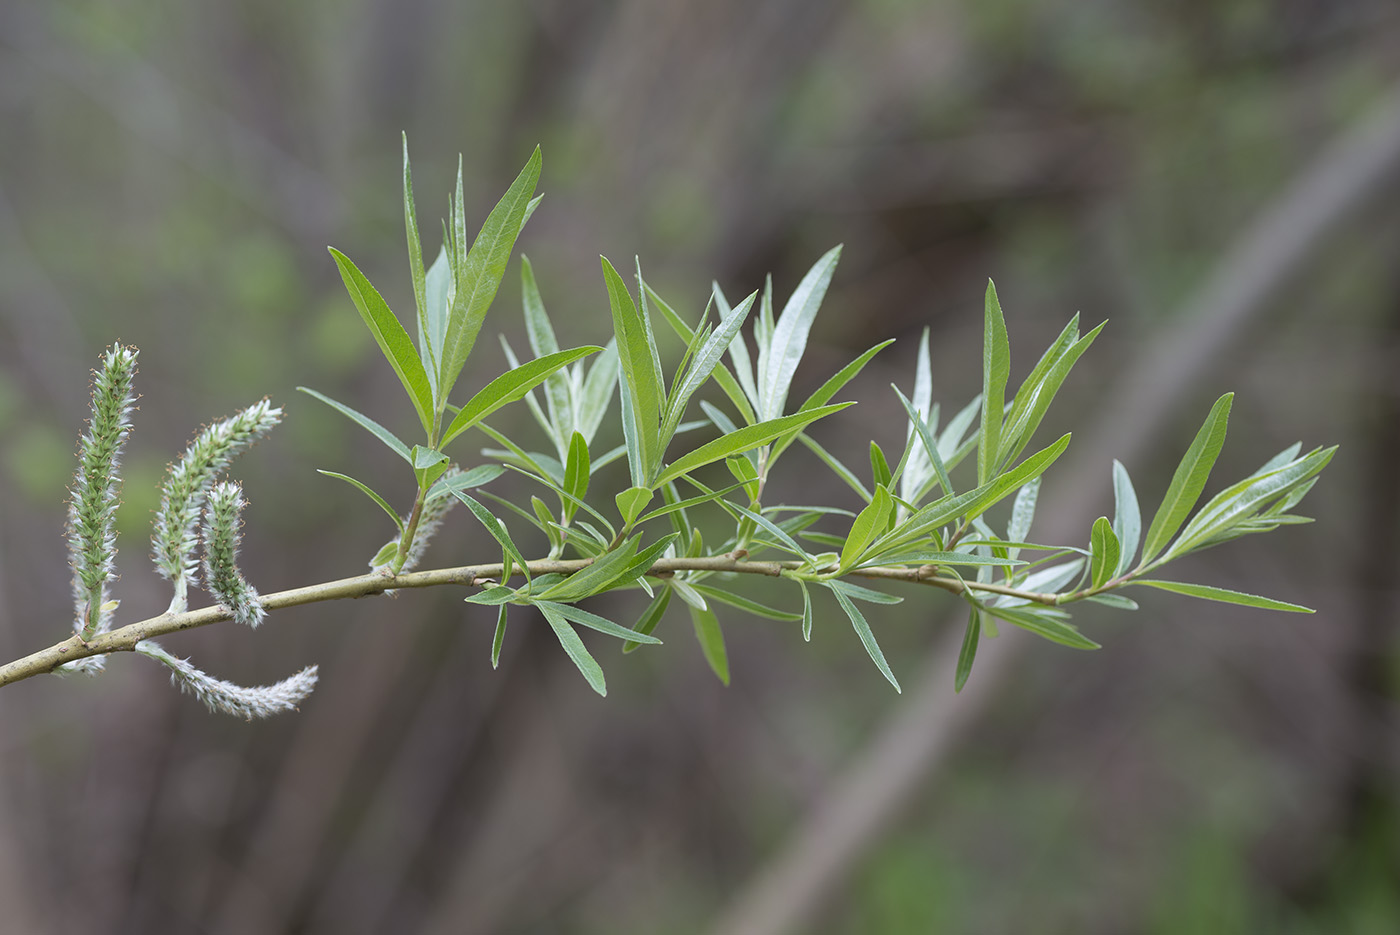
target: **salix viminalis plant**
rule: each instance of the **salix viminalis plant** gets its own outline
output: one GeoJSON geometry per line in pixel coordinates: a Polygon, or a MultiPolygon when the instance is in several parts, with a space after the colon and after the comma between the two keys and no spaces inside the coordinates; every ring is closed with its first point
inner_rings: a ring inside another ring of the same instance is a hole
{"type": "Polygon", "coordinates": [[[1182,555],[1307,519],[1292,513],[1336,449],[1292,446],[1196,509],[1224,440],[1232,396],[1220,397],[1185,454],[1147,528],[1124,466],[1112,464],[1115,514],[1092,523],[1085,547],[1038,544],[1030,538],[1042,477],[1070,444],[1067,434],[1040,448],[1032,442],[1052,400],[1104,325],[1081,335],[1074,317],[1012,393],[1008,334],[994,287],[985,293],[981,391],[945,421],[935,401],[928,332],[920,342],[911,390],[893,389],[908,422],[897,460],[871,440],[868,475],[847,466],[805,432],[810,425],[853,404],[833,401],[889,341],[870,347],[795,406],[788,396],[840,256],[838,247],[820,258],[777,312],[771,282],[733,305],[715,283],[702,314],[688,317],[658,294],[635,268],[635,292],[605,257],[601,269],[613,334],[606,344],[561,350],[530,263],[521,259],[523,310],[532,359],[521,361],[503,341],[508,370],[460,404],[450,398],[505,273],[519,233],[537,204],[538,150],[468,243],[460,162],[440,250],[430,267],[424,263],[405,143],[403,180],[405,225],[417,323],[416,341],[350,259],[331,250],[351,299],[404,388],[423,434],[415,445],[346,404],[304,389],[369,431],[407,463],[415,491],[407,512],[347,473],[323,471],[358,488],[390,517],[394,535],[370,560],[369,574],[261,595],[236,568],[242,491],[220,477],[233,457],[281,418],[265,401],[204,429],[166,475],[153,545],[157,570],[173,584],[171,608],[160,616],[112,629],[117,456],[128,429],[136,351],[117,347],[102,359],[69,514],[76,607],[74,637],[0,667],[0,685],[59,668],[96,671],[105,653],[135,650],[168,666],[175,681],[214,708],[248,717],[295,706],[316,681],[313,667],[277,685],[245,689],[206,675],[153,643],[150,638],[228,619],[255,625],[279,607],[440,585],[467,586],[467,602],[496,608],[491,664],[500,659],[508,613],[548,626],[593,689],[606,693],[605,677],[579,628],[619,639],[625,652],[653,643],[674,598],[685,606],[704,657],[723,682],[730,678],[721,614],[739,611],[799,625],[808,639],[817,620],[846,618],[884,678],[899,686],[861,604],[896,604],[906,597],[881,587],[924,586],[951,592],[970,608],[954,686],[965,684],[980,642],[1004,622],[1073,648],[1098,646],[1070,622],[1070,606],[1084,601],[1132,610],[1122,590],[1136,585],[1265,609],[1307,611],[1297,605],[1213,586],[1158,579],[1157,569],[1182,555]],[[781,500],[779,460],[798,441],[851,489],[849,503],[796,507],[781,500]],[[466,505],[493,552],[475,564],[416,571],[432,534],[457,502],[466,505]],[[544,431],[542,447],[512,438],[486,421],[503,406],[523,399],[544,431]],[[629,628],[580,605],[600,593],[640,589],[649,599],[629,628]],[[743,575],[779,577],[791,590],[791,609],[767,606],[742,593],[743,575]],[[480,489],[510,470],[540,489],[525,505],[480,489]],[[459,468],[444,449],[471,429],[485,437],[484,462],[459,468]],[[616,396],[623,443],[594,454],[594,443],[616,396]],[[684,346],[668,379],[656,326],[663,323],[684,346]],[[604,490],[602,468],[625,458],[625,488],[604,490]],[[187,610],[189,589],[202,584],[218,604],[187,610]],[[531,559],[527,527],[548,552],[531,559]],[[713,400],[698,398],[711,382],[721,391],[713,400]]]}

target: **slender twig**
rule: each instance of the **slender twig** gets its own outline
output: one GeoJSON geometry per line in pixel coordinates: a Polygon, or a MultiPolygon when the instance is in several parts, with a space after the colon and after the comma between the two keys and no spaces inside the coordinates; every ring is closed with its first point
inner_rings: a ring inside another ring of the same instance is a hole
{"type": "MultiPolygon", "coordinates": [[[[178,613],[166,613],[102,633],[85,642],[76,636],[0,666],[0,686],[50,672],[63,663],[102,654],[131,651],[142,641],[234,619],[231,610],[216,605],[178,613]]],[[[261,599],[261,606],[267,611],[315,603],[371,596],[392,590],[450,585],[468,586],[500,579],[505,567],[500,562],[412,572],[395,575],[374,573],[266,594],[261,599]]],[[[915,567],[872,566],[853,570],[850,574],[866,578],[902,581],[941,588],[956,594],[971,589],[1020,598],[1036,603],[1054,605],[1065,596],[1017,590],[1006,586],[939,576],[932,564],[915,567]]],[[[725,572],[780,577],[809,567],[801,561],[748,561],[726,554],[688,558],[666,558],[657,560],[646,573],[663,578],[684,571],[725,572]]],[[[576,573],[591,564],[594,559],[544,559],[528,562],[531,575],[576,573]]]]}

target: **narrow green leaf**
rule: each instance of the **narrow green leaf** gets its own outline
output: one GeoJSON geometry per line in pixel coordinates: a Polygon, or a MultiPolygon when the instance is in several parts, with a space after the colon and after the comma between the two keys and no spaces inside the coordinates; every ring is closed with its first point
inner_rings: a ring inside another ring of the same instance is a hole
{"type": "Polygon", "coordinates": [[[1120,544],[1119,564],[1112,574],[1121,575],[1131,568],[1141,536],[1141,520],[1139,504],[1134,488],[1125,467],[1115,459],[1113,463],[1113,480],[1115,500],[1115,513],[1113,523],[1113,530],[1120,544]]]}
{"type": "Polygon", "coordinates": [[[744,485],[740,483],[705,493],[656,508],[637,518],[635,525],[639,526],[649,521],[677,511],[681,511],[716,500],[724,495],[737,489],[744,485]]]}
{"type": "Polygon", "coordinates": [[[747,318],[758,293],[749,296],[720,321],[719,325],[706,339],[696,352],[685,375],[668,402],[668,410],[663,428],[663,444],[683,417],[686,405],[695,392],[712,376],[721,365],[723,355],[747,318]]]}
{"type": "Polygon", "coordinates": [[[298,390],[319,400],[346,416],[373,434],[400,457],[412,464],[409,446],[381,425],[363,414],[310,388],[299,386],[298,390]]]}
{"type": "Polygon", "coordinates": [[[868,362],[881,350],[893,343],[895,339],[891,338],[881,342],[868,349],[827,380],[804,401],[799,411],[815,408],[825,404],[851,380],[860,373],[868,362]]]}
{"type": "Polygon", "coordinates": [[[640,477],[646,477],[659,462],[659,436],[664,388],[659,367],[653,354],[649,333],[623,280],[604,256],[601,260],[617,342],[621,372],[628,388],[625,399],[629,400],[641,468],[640,477]]]}
{"type": "MultiPolygon", "coordinates": [[[[1021,487],[1013,504],[1011,517],[1007,529],[1007,539],[1013,541],[1024,541],[1028,536],[1036,510],[1041,480],[1038,476],[1021,487]]],[[[1015,558],[1014,553],[1009,556],[1015,558]]]]}
{"type": "MultiPolygon", "coordinates": [[[[438,383],[442,397],[447,398],[478,336],[488,309],[501,283],[540,173],[541,165],[540,149],[536,147],[532,155],[506,193],[490,213],[472,246],[455,270],[456,289],[442,353],[442,370],[438,383]]],[[[454,226],[462,229],[462,219],[454,216],[454,226]]],[[[460,236],[457,244],[459,255],[465,239],[460,236]]],[[[460,206],[454,209],[454,215],[460,215],[460,206]]],[[[459,168],[459,199],[461,185],[459,168]]]]}
{"type": "Polygon", "coordinates": [[[804,641],[810,642],[811,636],[813,619],[810,594],[809,590],[805,581],[798,577],[797,581],[800,586],[803,597],[802,629],[804,641]]]}
{"type": "Polygon", "coordinates": [[[563,649],[594,691],[602,696],[606,696],[606,683],[604,674],[597,662],[587,650],[581,639],[573,628],[554,608],[562,605],[540,606],[541,611],[553,629],[563,649]]]}
{"type": "MultiPolygon", "coordinates": [[[[528,257],[521,256],[522,302],[530,346],[536,358],[542,358],[559,352],[560,348],[544,305],[528,257]]],[[[561,439],[567,439],[572,431],[578,429],[578,419],[568,374],[561,369],[550,375],[545,382],[545,395],[551,423],[560,434],[561,439]]]]}
{"type": "Polygon", "coordinates": [[[812,323],[828,288],[841,252],[839,244],[820,258],[802,279],[774,325],[765,368],[759,389],[761,400],[759,415],[769,421],[782,415],[790,385],[804,352],[812,323]]]}
{"type": "Polygon", "coordinates": [[[873,439],[870,443],[870,460],[872,472],[872,482],[877,485],[882,485],[888,489],[892,479],[892,474],[883,452],[873,439]]]}
{"type": "MultiPolygon", "coordinates": [[[[574,431],[569,446],[565,472],[564,488],[571,496],[581,501],[586,496],[590,478],[590,461],[588,443],[580,432],[574,431]]],[[[565,509],[565,517],[570,519],[577,508],[565,509]]]]}
{"type": "Polygon", "coordinates": [[[1136,610],[1140,607],[1135,601],[1114,593],[1105,593],[1088,597],[1087,601],[1125,610],[1136,610]]]}
{"type": "Polygon", "coordinates": [[[440,444],[444,446],[456,437],[502,407],[523,397],[531,390],[573,361],[602,350],[596,346],[583,346],[549,355],[523,364],[494,379],[473,396],[458,412],[444,433],[440,444]]]}
{"type": "Polygon", "coordinates": [[[1024,460],[1020,465],[973,490],[954,496],[946,496],[921,508],[875,544],[871,551],[877,554],[916,540],[957,517],[964,516],[970,520],[980,515],[1011,492],[1038,477],[1062,454],[1072,437],[1067,433],[1051,445],[1024,460]]]}
{"type": "Polygon", "coordinates": [[[691,586],[709,601],[717,601],[746,611],[757,616],[780,621],[797,621],[802,619],[801,615],[776,609],[739,594],[716,587],[702,584],[694,584],[691,586]]]}
{"type": "Polygon", "coordinates": [[[985,608],[987,613],[1048,640],[1076,649],[1091,650],[1101,648],[1099,644],[1083,635],[1076,627],[1050,615],[1047,609],[1030,609],[1024,606],[1014,608],[1000,605],[985,608]]]}
{"type": "Polygon", "coordinates": [[[902,693],[902,689],[892,672],[867,622],[859,610],[843,590],[836,586],[839,582],[825,582],[828,587],[836,597],[840,605],[850,620],[866,651],[879,670],[897,691],[902,693]]]}
{"type": "Polygon", "coordinates": [[[638,551],[629,564],[623,575],[618,581],[616,587],[634,581],[644,576],[661,556],[669,546],[679,538],[679,533],[670,533],[645,548],[638,551]]]}
{"type": "Polygon", "coordinates": [[[338,267],[346,288],[366,325],[374,337],[383,354],[404,386],[426,432],[432,432],[434,408],[434,393],[425,370],[411,339],[397,318],[371,283],[345,255],[334,248],[328,248],[338,267]]]}
{"type": "Polygon", "coordinates": [[[806,435],[801,435],[797,438],[815,454],[842,480],[848,484],[865,502],[869,502],[873,495],[864,486],[854,473],[818,443],[806,435]]]}
{"type": "Polygon", "coordinates": [[[711,610],[698,608],[691,606],[689,610],[695,634],[707,662],[718,679],[727,687],[730,683],[729,665],[722,631],[717,618],[711,610]]]}
{"type": "Polygon", "coordinates": [[[469,470],[441,478],[429,491],[429,499],[447,495],[456,489],[469,489],[482,486],[505,473],[505,468],[499,465],[490,464],[477,466],[469,470]]]}
{"type": "Polygon", "coordinates": [[[565,602],[575,602],[609,589],[616,581],[624,576],[637,551],[638,540],[634,537],[623,546],[605,553],[583,569],[567,577],[547,590],[534,592],[537,598],[565,602]]]}
{"type": "MultiPolygon", "coordinates": [[[[735,405],[748,424],[757,421],[754,412],[744,391],[725,365],[721,363],[714,368],[712,376],[735,405]]],[[[682,341],[689,343],[693,337],[695,331],[648,285],[647,292],[665,319],[682,341]]],[[[718,304],[721,320],[727,317],[732,310],[717,294],[718,304]]],[[[731,343],[731,347],[743,345],[742,333],[737,333],[731,343]]],[[[749,382],[753,381],[750,375],[749,382]]]]}
{"type": "Polygon", "coordinates": [[[897,565],[918,564],[970,566],[1015,566],[1025,563],[1014,559],[983,555],[973,552],[932,550],[903,550],[881,554],[867,554],[857,567],[866,567],[874,565],[897,565]]]}
{"type": "Polygon", "coordinates": [[[1149,527],[1144,545],[1141,566],[1145,566],[1163,550],[1188,516],[1205,486],[1211,469],[1224,443],[1233,394],[1228,392],[1216,401],[1201,428],[1177,467],[1162,503],[1149,527]]]}
{"type": "Polygon", "coordinates": [[[1204,585],[1149,579],[1135,579],[1131,584],[1153,587],[1171,592],[1204,599],[1270,610],[1305,613],[1315,613],[1313,609],[1299,605],[1242,592],[1204,585]]]}
{"type": "Polygon", "coordinates": [[[1001,438],[1005,388],[1009,377],[1009,344],[1003,315],[994,285],[989,281],[985,296],[982,407],[978,451],[978,485],[989,483],[995,473],[1001,438]]]}
{"type": "Polygon", "coordinates": [[[1120,553],[1120,544],[1111,524],[1107,517],[1099,517],[1093,525],[1091,533],[1091,587],[1100,588],[1113,577],[1119,565],[1120,553]]]}
{"type": "Polygon", "coordinates": [[[502,523],[488,510],[476,500],[461,490],[454,490],[453,494],[467,506],[478,520],[497,541],[505,551],[521,568],[528,581],[530,575],[528,564],[520,551],[513,542],[502,523]]]}
{"type": "MultiPolygon", "coordinates": [[[[637,623],[632,628],[635,632],[649,636],[654,630],[662,618],[669,603],[673,592],[670,588],[661,588],[657,592],[637,623]]],[[[627,640],[622,649],[623,653],[631,653],[642,644],[634,640],[627,640]]]]}
{"type": "Polygon", "coordinates": [[[403,530],[403,522],[394,509],[378,494],[366,485],[354,478],[347,475],[335,472],[317,469],[318,473],[344,481],[352,485],[369,497],[385,511],[395,523],[401,534],[403,530]]]}
{"type": "MultiPolygon", "coordinates": [[[[893,383],[892,386],[906,411],[911,431],[917,434],[925,457],[946,494],[950,494],[954,492],[947,468],[936,443],[923,416],[893,383]]],[[[902,490],[910,489],[902,486],[902,490]]],[[[921,480],[917,486],[922,486],[921,480]]]]}
{"type": "Polygon", "coordinates": [[[647,644],[660,645],[663,641],[648,634],[639,633],[571,604],[545,600],[533,602],[543,610],[547,608],[570,622],[583,626],[625,641],[647,644]]]}
{"type": "Polygon", "coordinates": [[[440,405],[444,400],[444,396],[437,382],[441,372],[441,353],[451,309],[452,298],[455,287],[452,276],[452,267],[445,240],[432,265],[428,268],[425,281],[425,300],[424,319],[420,324],[419,346],[430,348],[433,355],[431,360],[425,357],[423,362],[434,390],[436,402],[440,405]]]}
{"type": "Polygon", "coordinates": [[[893,501],[884,484],[877,484],[872,501],[856,517],[842,547],[839,570],[843,573],[851,568],[865,552],[870,543],[885,531],[894,507],[893,501]]]}
{"type": "Polygon", "coordinates": [[[463,601],[477,604],[495,606],[509,602],[517,596],[515,589],[501,585],[493,585],[466,597],[463,601]]]}
{"type": "Polygon", "coordinates": [[[901,603],[904,598],[854,584],[846,580],[834,580],[826,583],[854,599],[870,603],[889,605],[901,603]]]}
{"type": "Polygon", "coordinates": [[[784,547],[797,557],[810,563],[813,558],[789,534],[760,513],[751,510],[737,504],[730,504],[733,508],[751,520],[764,530],[776,538],[775,546],[784,547]]]}
{"type": "Polygon", "coordinates": [[[958,656],[955,679],[955,692],[960,693],[966,683],[972,667],[978,647],[981,632],[980,615],[979,609],[975,605],[972,609],[958,656]]]}
{"type": "Polygon", "coordinates": [[[498,667],[506,631],[507,619],[507,605],[502,603],[499,607],[497,621],[493,637],[491,653],[491,664],[494,671],[498,667]]]}
{"type": "Polygon", "coordinates": [[[578,428],[591,443],[607,410],[617,383],[619,367],[615,338],[609,340],[604,349],[594,360],[583,382],[582,393],[578,401],[578,428]]]}
{"type": "Polygon", "coordinates": [[[426,277],[412,185],[411,171],[405,132],[403,136],[403,192],[405,225],[411,278],[414,291],[419,337],[420,361],[423,365],[431,388],[435,390],[436,380],[436,350],[429,340],[428,313],[426,286],[426,277]]]}
{"type": "Polygon", "coordinates": [[[769,420],[741,428],[737,431],[720,437],[682,456],[670,465],[652,483],[652,487],[658,487],[709,463],[756,448],[793,429],[802,427],[853,404],[853,402],[822,407],[769,420]]]}
{"type": "Polygon", "coordinates": [[[1081,339],[1077,333],[1077,314],[1041,359],[1018,391],[1006,420],[1006,425],[1002,436],[999,463],[1008,463],[1016,458],[1031,440],[1053,400],[1077,361],[1094,341],[1107,322],[1102,323],[1081,339]]]}
{"type": "Polygon", "coordinates": [[[646,487],[631,487],[615,496],[616,505],[624,522],[624,527],[631,526],[637,517],[654,496],[654,490],[646,487]]]}

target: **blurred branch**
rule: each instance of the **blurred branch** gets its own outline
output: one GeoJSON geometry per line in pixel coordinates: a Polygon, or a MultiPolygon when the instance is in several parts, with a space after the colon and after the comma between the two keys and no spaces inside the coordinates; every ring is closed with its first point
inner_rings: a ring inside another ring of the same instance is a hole
{"type": "MultiPolygon", "coordinates": [[[[1111,457],[1125,460],[1142,450],[1206,369],[1219,361],[1240,335],[1296,277],[1341,225],[1363,212],[1400,173],[1400,90],[1398,86],[1367,120],[1325,149],[1236,239],[1206,283],[1163,336],[1143,343],[1144,350],[1125,368],[1116,386],[1102,395],[1107,407],[1059,475],[1077,479],[1057,497],[1047,499],[1044,520],[1047,542],[1073,537],[1098,492],[1111,457]]],[[[1022,642],[1007,637],[985,642],[978,655],[977,672],[960,696],[950,692],[960,636],[942,641],[923,667],[922,677],[871,740],[832,783],[827,796],[729,905],[711,928],[712,935],[777,935],[797,931],[810,921],[915,792],[936,772],[955,741],[999,690],[1022,642]]]]}

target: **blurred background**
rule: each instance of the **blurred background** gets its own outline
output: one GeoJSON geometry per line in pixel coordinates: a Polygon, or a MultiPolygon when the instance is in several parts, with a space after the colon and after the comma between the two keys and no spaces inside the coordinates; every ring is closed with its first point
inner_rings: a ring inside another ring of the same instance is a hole
{"type": "MultiPolygon", "coordinates": [[[[1069,382],[1040,437],[1074,428],[1077,446],[1046,479],[1039,533],[1083,545],[1093,518],[1111,509],[1110,458],[1123,458],[1150,510],[1212,399],[1235,389],[1234,423],[1211,492],[1293,443],[1343,445],[1303,511],[1320,519],[1184,560],[1171,575],[1313,605],[1316,616],[1281,615],[1148,593],[1136,615],[1088,606],[1076,619],[1105,649],[1087,655],[1003,633],[957,697],[950,673],[964,615],[947,595],[923,592],[871,616],[905,693],[894,695],[833,605],[820,607],[811,645],[790,625],[724,613],[734,681],[726,689],[709,672],[678,607],[661,626],[667,646],[625,657],[598,642],[610,697],[596,698],[538,622],[515,617],[499,672],[488,665],[494,614],[447,589],[280,612],[258,633],[221,625],[164,641],[220,677],[260,684],[320,662],[322,683],[300,713],[250,725],[204,711],[147,659],[115,657],[99,680],[35,678],[0,694],[0,898],[6,932],[411,933],[1392,933],[1400,930],[1396,595],[1400,444],[1399,7],[1389,0],[667,0],[91,2],[0,3],[0,650],[7,660],[65,637],[71,617],[63,508],[92,365],[114,339],[141,347],[140,410],[127,452],[118,594],[123,623],[162,611],[168,599],[144,546],[161,471],[199,426],[269,394],[288,419],[234,468],[249,494],[242,565],[263,592],[359,573],[392,529],[356,492],[313,471],[348,470],[409,505],[412,491],[380,444],[294,387],[311,385],[407,433],[413,413],[343,291],[325,245],[352,256],[401,313],[412,307],[400,220],[400,131],[408,132],[427,250],[461,152],[469,215],[481,219],[539,142],[546,198],[522,237],[564,345],[600,341],[609,325],[597,257],[641,258],[649,280],[686,315],[699,315],[712,277],[734,298],[773,278],[780,303],[824,249],[846,247],[794,392],[807,390],[879,338],[898,337],[846,394],[862,404],[814,430],[848,464],[863,465],[870,438],[898,451],[904,422],[889,382],[910,388],[920,330],[931,327],[935,399],[959,408],[979,390],[981,290],[994,277],[1007,313],[1016,383],[1071,314],[1111,323],[1069,382]]],[[[495,331],[524,346],[515,261],[463,381],[471,390],[505,366],[495,331]]],[[[849,492],[794,450],[772,483],[788,501],[849,504],[849,492]]],[[[487,559],[494,547],[460,514],[429,551],[429,567],[487,559]]],[[[626,623],[643,608],[633,593],[599,605],[626,623]]],[[[546,444],[519,405],[508,422],[537,447],[546,444]]],[[[788,606],[795,595],[757,585],[754,596],[788,606]]],[[[471,464],[481,440],[462,439],[453,454],[471,464]]],[[[504,477],[492,489],[508,497],[534,493],[504,477]]]]}

